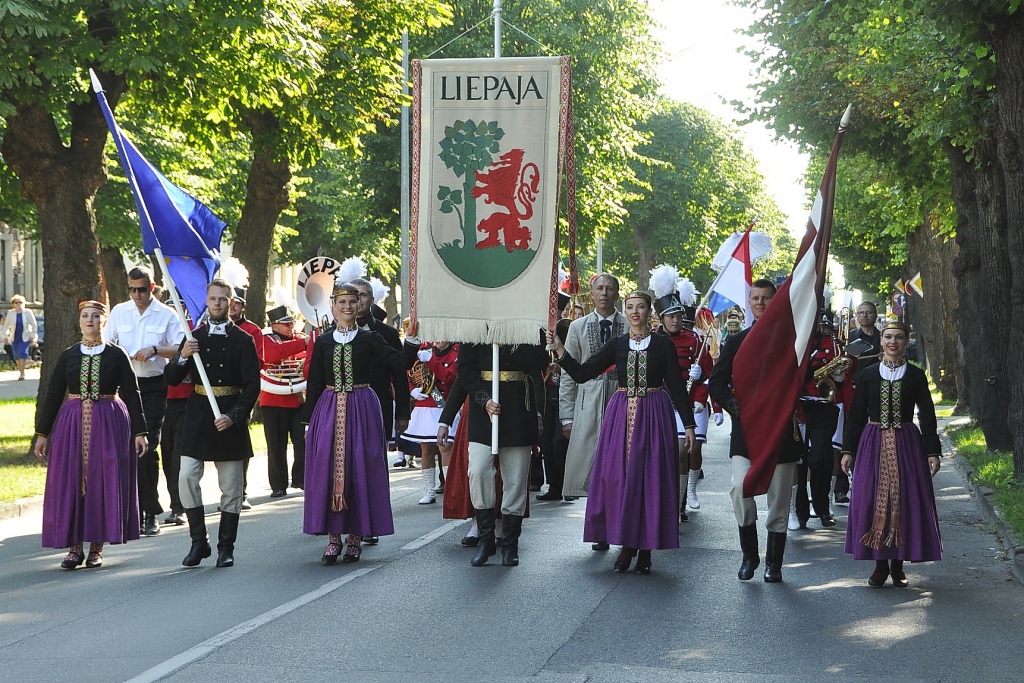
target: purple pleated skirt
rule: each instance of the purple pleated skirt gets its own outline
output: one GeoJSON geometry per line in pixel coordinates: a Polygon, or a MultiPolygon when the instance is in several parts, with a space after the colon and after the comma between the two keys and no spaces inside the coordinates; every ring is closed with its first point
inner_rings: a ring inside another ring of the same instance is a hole
{"type": "Polygon", "coordinates": [[[335,512],[330,509],[334,482],[334,432],[337,415],[336,393],[329,389],[324,391],[314,408],[306,436],[306,471],[303,532],[315,536],[330,533],[383,536],[395,533],[390,498],[382,413],[378,398],[372,389],[360,386],[347,397],[345,486],[344,495],[347,509],[335,512]]]}
{"type": "Polygon", "coordinates": [[[600,542],[642,549],[678,549],[679,481],[678,446],[673,408],[668,393],[660,390],[638,399],[628,459],[626,445],[628,401],[625,391],[617,391],[608,404],[600,434],[589,484],[583,541],[600,542]]]}
{"type": "Polygon", "coordinates": [[[48,462],[43,511],[42,548],[64,548],[87,541],[119,544],[140,538],[140,526],[137,484],[137,458],[134,452],[129,416],[125,404],[119,399],[99,399],[92,405],[91,434],[84,496],[82,492],[83,459],[82,454],[83,423],[82,402],[78,399],[68,399],[60,409],[48,443],[48,462]]]}
{"type": "MultiPolygon", "coordinates": [[[[869,423],[863,431],[855,461],[851,487],[845,552],[860,560],[901,560],[913,562],[936,561],[941,559],[942,549],[933,485],[920,432],[914,423],[904,423],[896,433],[896,443],[900,490],[900,534],[902,541],[899,547],[882,547],[877,551],[861,542],[862,537],[871,529],[874,517],[881,449],[881,430],[879,425],[869,423]]],[[[882,538],[889,533],[887,528],[882,538]]]]}

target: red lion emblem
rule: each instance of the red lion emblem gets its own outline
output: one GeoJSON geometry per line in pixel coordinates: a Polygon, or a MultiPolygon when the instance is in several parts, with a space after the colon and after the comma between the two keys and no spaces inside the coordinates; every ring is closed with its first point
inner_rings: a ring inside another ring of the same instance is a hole
{"type": "Polygon", "coordinates": [[[527,220],[533,216],[533,207],[539,187],[540,175],[538,167],[533,162],[522,165],[524,150],[513,149],[499,157],[499,161],[492,164],[487,172],[474,171],[476,181],[483,184],[472,189],[472,197],[477,198],[483,196],[486,204],[496,204],[508,212],[497,211],[478,223],[477,230],[488,234],[485,239],[477,243],[476,248],[481,249],[501,246],[503,235],[505,248],[509,253],[518,249],[528,249],[532,234],[528,227],[522,225],[521,221],[527,220]]]}

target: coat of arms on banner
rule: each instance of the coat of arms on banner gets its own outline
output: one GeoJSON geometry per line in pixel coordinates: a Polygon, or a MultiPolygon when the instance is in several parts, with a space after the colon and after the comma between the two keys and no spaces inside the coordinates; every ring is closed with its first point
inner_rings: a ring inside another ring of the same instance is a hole
{"type": "Polygon", "coordinates": [[[437,181],[438,212],[457,218],[458,233],[455,221],[432,220],[431,233],[440,257],[452,274],[472,285],[489,288],[508,284],[525,270],[537,253],[536,241],[529,226],[541,181],[541,173],[536,163],[524,159],[526,150],[514,148],[503,151],[501,143],[506,133],[496,120],[490,121],[457,120],[444,128],[444,137],[438,142],[440,158],[461,184],[454,188],[437,181]]]}
{"type": "Polygon", "coordinates": [[[567,100],[567,60],[560,58],[511,58],[467,60],[425,60],[414,63],[412,278],[413,313],[425,338],[470,341],[536,341],[538,327],[545,327],[557,244],[557,188],[560,116],[567,100]]]}

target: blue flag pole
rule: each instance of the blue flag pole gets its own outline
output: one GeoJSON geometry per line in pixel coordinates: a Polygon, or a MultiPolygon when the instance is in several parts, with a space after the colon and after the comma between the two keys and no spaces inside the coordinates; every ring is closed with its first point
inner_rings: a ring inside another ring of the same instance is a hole
{"type": "MultiPolygon", "coordinates": [[[[125,148],[125,142],[106,100],[103,88],[94,71],[90,69],[89,71],[93,88],[111,133],[130,186],[146,222],[151,226],[153,225],[145,199],[139,188],[131,162],[125,148]]],[[[210,382],[198,351],[194,354],[195,360],[194,365],[198,372],[214,415],[215,420],[222,416],[212,390],[210,382]]],[[[188,324],[178,296],[172,297],[175,310],[187,341],[194,341],[194,337],[188,324]]],[[[164,279],[174,293],[176,289],[172,276],[168,270],[161,246],[153,250],[164,279]]]]}

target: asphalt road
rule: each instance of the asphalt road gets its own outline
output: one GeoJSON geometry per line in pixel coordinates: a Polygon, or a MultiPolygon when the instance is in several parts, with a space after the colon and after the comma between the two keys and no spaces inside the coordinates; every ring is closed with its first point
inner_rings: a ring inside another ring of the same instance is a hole
{"type": "Polygon", "coordinates": [[[615,552],[597,553],[581,542],[584,503],[532,503],[532,516],[524,525],[519,568],[469,566],[471,552],[457,543],[469,526],[440,519],[440,505],[419,506],[418,471],[392,470],[392,497],[398,534],[364,550],[361,562],[324,568],[318,563],[326,540],[301,535],[302,495],[272,500],[257,482],[253,510],[242,515],[234,569],[216,569],[211,559],[191,571],[179,566],[189,544],[186,527],[167,528],[158,536],[107,549],[102,569],[59,571],[63,552],[39,549],[40,513],[0,522],[0,656],[4,681],[54,681],[423,681],[739,681],[1018,681],[1024,590],[1010,578],[1008,565],[949,458],[935,481],[946,555],[941,563],[907,566],[910,589],[870,589],[865,583],[871,564],[854,562],[842,553],[846,509],[839,506],[837,530],[813,529],[790,534],[782,585],[737,581],[739,554],[736,528],[728,501],[727,426],[712,429],[700,491],[703,506],[680,531],[681,550],[655,552],[650,576],[612,573],[615,552]]]}

